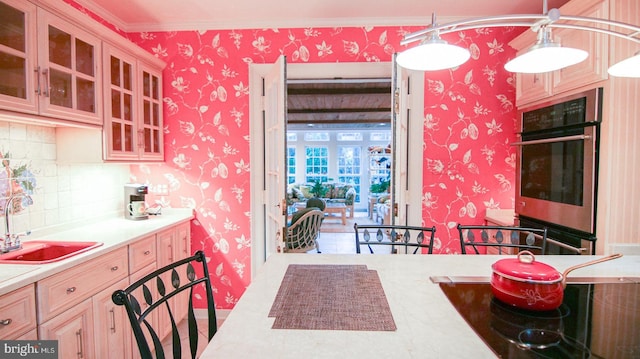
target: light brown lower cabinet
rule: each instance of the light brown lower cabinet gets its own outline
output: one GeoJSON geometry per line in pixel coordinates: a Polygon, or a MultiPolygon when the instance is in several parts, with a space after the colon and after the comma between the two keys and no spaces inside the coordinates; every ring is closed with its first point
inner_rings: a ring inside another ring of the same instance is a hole
{"type": "MultiPolygon", "coordinates": [[[[190,252],[190,224],[186,222],[144,237],[136,241],[36,282],[0,296],[0,340],[58,340],[59,358],[116,358],[123,359],[140,358],[137,347],[124,307],[115,305],[111,297],[115,290],[125,288],[131,283],[154,271],[157,267],[188,256],[190,252]]],[[[153,315],[151,319],[154,324],[159,322],[169,325],[169,319],[153,315]]],[[[178,296],[170,304],[179,307],[178,302],[188,300],[183,296],[178,296]]],[[[186,316],[186,311],[178,311],[175,318],[178,322],[186,316]]],[[[168,335],[168,330],[159,335],[168,335]]],[[[147,303],[141,303],[144,309],[147,303]]]]}
{"type": "Polygon", "coordinates": [[[73,309],[68,310],[39,326],[39,339],[58,340],[58,353],[59,358],[95,358],[94,331],[94,322],[92,302],[91,298],[89,298],[74,306],[73,309]]]}

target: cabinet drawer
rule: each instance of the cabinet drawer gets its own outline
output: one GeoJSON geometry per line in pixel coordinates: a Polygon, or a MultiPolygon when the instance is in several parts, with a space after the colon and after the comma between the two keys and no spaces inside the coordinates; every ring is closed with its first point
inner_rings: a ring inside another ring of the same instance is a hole
{"type": "Polygon", "coordinates": [[[0,339],[5,340],[11,340],[16,339],[29,330],[34,330],[36,326],[35,290],[33,285],[29,285],[7,294],[0,296],[0,339]]]}
{"type": "Polygon", "coordinates": [[[156,247],[156,239],[155,234],[146,238],[140,240],[130,245],[129,246],[129,273],[134,273],[150,264],[155,263],[157,250],[156,247]]]}
{"type": "Polygon", "coordinates": [[[41,323],[69,308],[74,306],[94,294],[119,280],[127,277],[127,248],[123,247],[114,251],[37,282],[38,305],[39,313],[38,322],[41,323]]]}

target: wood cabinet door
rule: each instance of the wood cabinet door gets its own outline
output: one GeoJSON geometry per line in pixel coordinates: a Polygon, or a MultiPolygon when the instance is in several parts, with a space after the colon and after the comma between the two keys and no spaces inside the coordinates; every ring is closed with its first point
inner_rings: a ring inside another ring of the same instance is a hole
{"type": "Polygon", "coordinates": [[[99,69],[102,64],[101,59],[101,42],[98,38],[83,31],[38,7],[37,11],[38,21],[38,58],[44,90],[40,98],[40,111],[42,115],[65,119],[78,122],[102,126],[103,122],[102,113],[102,75],[99,69]]]}
{"type": "Polygon", "coordinates": [[[93,304],[95,327],[95,340],[97,358],[117,358],[128,359],[132,357],[132,333],[131,326],[124,307],[115,304],[112,299],[112,295],[115,290],[126,288],[129,284],[128,278],[127,278],[104,290],[93,297],[93,304]]]}
{"type": "Polygon", "coordinates": [[[22,0],[1,0],[0,5],[0,14],[2,14],[2,21],[0,28],[0,108],[35,114],[38,112],[37,75],[37,56],[36,43],[37,39],[36,24],[36,6],[29,2],[22,0]]]}
{"type": "Polygon", "coordinates": [[[40,325],[39,330],[39,338],[45,340],[58,340],[59,358],[95,358],[94,333],[93,328],[94,324],[92,302],[90,298],[81,303],[40,325]]]}
{"type": "MultiPolygon", "coordinates": [[[[609,36],[593,32],[568,29],[559,29],[554,31],[554,37],[562,46],[581,49],[588,51],[589,55],[587,59],[575,65],[564,68],[554,73],[554,85],[553,93],[557,94],[582,87],[591,84],[608,79],[608,52],[609,36]]],[[[582,16],[596,18],[608,18],[608,1],[598,0],[589,0],[581,2],[579,15],[582,16]]]]}

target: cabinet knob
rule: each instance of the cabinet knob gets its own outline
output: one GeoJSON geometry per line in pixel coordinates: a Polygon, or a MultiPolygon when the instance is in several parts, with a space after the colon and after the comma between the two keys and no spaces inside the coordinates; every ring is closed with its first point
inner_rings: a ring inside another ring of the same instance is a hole
{"type": "Polygon", "coordinates": [[[120,268],[117,266],[113,266],[112,268],[111,266],[111,271],[114,272],[118,270],[120,268]]]}
{"type": "Polygon", "coordinates": [[[0,325],[7,326],[11,324],[12,323],[12,319],[8,318],[9,319],[4,319],[0,320],[0,325]]]}
{"type": "Polygon", "coordinates": [[[71,288],[67,288],[66,292],[68,293],[66,294],[70,294],[75,292],[76,291],[76,287],[69,287],[71,288]]]}

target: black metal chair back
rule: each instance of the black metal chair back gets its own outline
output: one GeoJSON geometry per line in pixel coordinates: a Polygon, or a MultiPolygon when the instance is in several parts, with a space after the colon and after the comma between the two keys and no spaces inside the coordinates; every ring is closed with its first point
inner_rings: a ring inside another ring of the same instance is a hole
{"type": "Polygon", "coordinates": [[[547,228],[531,228],[515,226],[473,225],[464,225],[458,224],[458,228],[461,248],[461,253],[466,254],[469,247],[473,248],[476,255],[480,253],[479,248],[497,248],[497,254],[517,254],[519,251],[526,250],[532,251],[536,254],[545,254],[547,235],[547,228]]]}
{"type": "Polygon", "coordinates": [[[361,246],[366,244],[371,254],[376,253],[371,246],[386,246],[390,250],[383,253],[395,254],[402,253],[406,254],[413,253],[411,254],[422,253],[422,249],[426,249],[428,254],[433,254],[434,235],[436,230],[435,226],[431,227],[427,227],[396,225],[376,225],[360,225],[354,224],[355,235],[356,253],[361,253],[361,246]]]}
{"type": "Polygon", "coordinates": [[[112,299],[115,304],[124,306],[127,313],[140,354],[142,359],[166,358],[162,343],[161,330],[158,325],[157,315],[169,316],[171,331],[167,338],[171,338],[172,353],[167,357],[177,359],[182,357],[182,344],[181,339],[188,338],[190,357],[196,359],[199,339],[198,323],[196,319],[193,304],[194,294],[204,292],[201,296],[206,301],[207,317],[207,322],[200,322],[200,326],[206,323],[208,343],[217,331],[216,315],[211,284],[204,252],[198,251],[192,256],[178,261],[154,271],[122,290],[115,291],[112,295],[112,299]],[[177,319],[177,313],[186,310],[188,332],[180,333],[177,319]],[[188,293],[188,308],[178,308],[176,297],[184,295],[188,293]]]}

